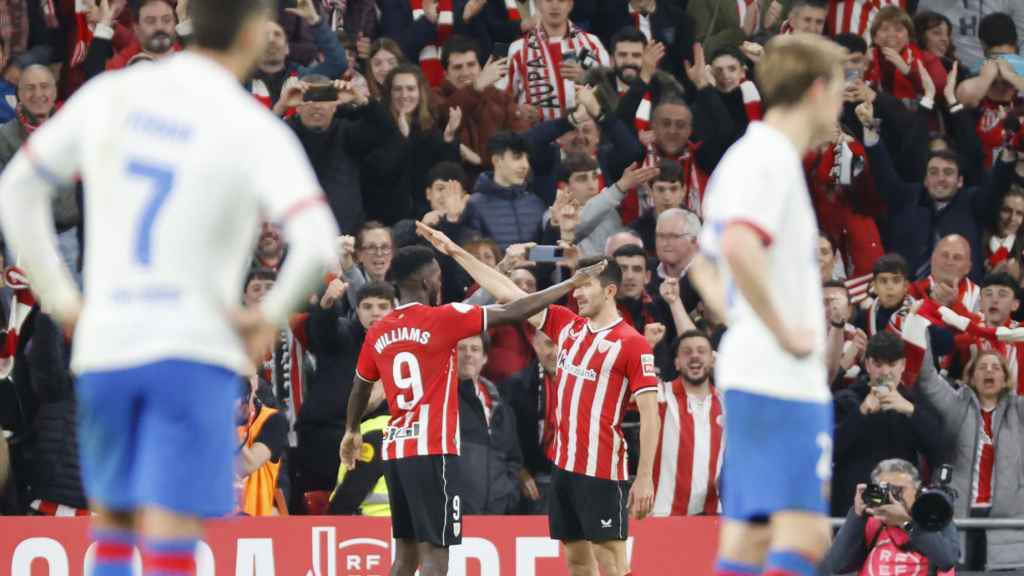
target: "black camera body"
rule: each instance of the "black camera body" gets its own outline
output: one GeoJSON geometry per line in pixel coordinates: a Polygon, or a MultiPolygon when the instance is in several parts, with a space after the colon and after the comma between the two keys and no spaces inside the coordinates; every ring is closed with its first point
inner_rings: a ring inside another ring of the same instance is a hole
{"type": "Polygon", "coordinates": [[[867,485],[862,495],[863,502],[867,508],[874,508],[885,505],[890,504],[893,499],[899,500],[901,490],[893,486],[886,482],[872,483],[867,485]]]}
{"type": "Polygon", "coordinates": [[[951,485],[953,467],[947,464],[939,467],[936,471],[935,480],[931,485],[921,489],[910,512],[914,522],[921,530],[933,532],[943,530],[952,519],[954,514],[954,504],[958,496],[957,492],[951,485]]]}

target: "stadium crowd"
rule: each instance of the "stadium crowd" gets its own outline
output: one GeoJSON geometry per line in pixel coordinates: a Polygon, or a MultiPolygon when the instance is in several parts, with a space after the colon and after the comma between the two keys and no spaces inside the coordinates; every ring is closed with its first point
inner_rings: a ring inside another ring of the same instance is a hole
{"type": "MultiPolygon", "coordinates": [[[[531,293],[568,277],[582,257],[604,255],[620,266],[619,311],[654,347],[662,426],[656,466],[655,515],[717,514],[723,407],[713,385],[714,348],[728,325],[705,308],[686,273],[699,248],[704,192],[720,157],[763,112],[753,71],[766,43],[777,34],[825,34],[848,50],[844,111],[832,138],[806,157],[803,165],[821,233],[817,252],[830,328],[828,361],[834,393],[833,516],[864,513],[859,491],[879,462],[899,457],[926,472],[946,462],[954,465],[958,517],[1024,518],[1024,327],[1020,298],[1024,257],[1024,1],[1007,0],[417,0],[301,0],[283,3],[264,58],[244,88],[291,128],[307,153],[343,235],[337,239],[338,262],[255,372],[239,381],[238,511],[248,514],[388,514],[380,455],[369,449],[354,472],[339,471],[339,449],[356,360],[368,327],[392,310],[397,296],[387,274],[392,258],[401,247],[421,243],[413,224],[419,220],[439,230],[531,293]],[[531,259],[531,247],[558,245],[557,257],[531,259]]],[[[3,0],[0,4],[0,167],[83,83],[108,71],[159,60],[189,45],[189,0],[3,0]]],[[[550,468],[550,391],[558,360],[552,341],[525,323],[491,329],[458,345],[463,507],[468,514],[543,513],[550,468]]],[[[0,250],[7,266],[0,285],[0,426],[0,510],[8,514],[85,515],[75,440],[74,375],[66,368],[70,341],[38,307],[15,256],[0,250]]],[[[968,533],[968,566],[1024,568],[1024,532],[968,533]]],[[[241,301],[259,302],[288,253],[278,227],[265,222],[241,301]]],[[[81,271],[82,189],[63,189],[54,200],[54,219],[67,265],[81,271]]],[[[444,302],[494,303],[450,258],[440,255],[444,302]]],[[[386,407],[377,402],[362,425],[369,445],[384,434],[386,407]]],[[[636,413],[623,427],[636,438],[636,413]]]]}

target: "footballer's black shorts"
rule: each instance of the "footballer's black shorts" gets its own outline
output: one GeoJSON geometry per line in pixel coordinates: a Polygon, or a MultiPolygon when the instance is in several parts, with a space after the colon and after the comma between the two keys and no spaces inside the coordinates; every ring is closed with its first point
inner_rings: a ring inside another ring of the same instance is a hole
{"type": "Polygon", "coordinates": [[[385,469],[394,538],[427,543],[437,547],[447,547],[460,544],[462,537],[462,515],[459,489],[455,484],[450,455],[432,455],[408,457],[385,461],[385,469]]]}
{"type": "Polygon", "coordinates": [[[628,539],[628,511],[627,506],[629,486],[627,482],[602,479],[568,472],[557,467],[552,467],[549,497],[549,529],[551,538],[562,541],[576,541],[583,540],[598,542],[628,539]]]}

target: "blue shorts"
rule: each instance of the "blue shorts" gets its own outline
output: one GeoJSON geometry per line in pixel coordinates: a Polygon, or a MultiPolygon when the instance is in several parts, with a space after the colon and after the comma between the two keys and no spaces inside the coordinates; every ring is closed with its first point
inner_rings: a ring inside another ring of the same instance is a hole
{"type": "Polygon", "coordinates": [[[83,483],[89,499],[110,510],[129,511],[149,505],[156,505],[184,515],[215,516],[227,514],[234,508],[233,483],[233,457],[238,442],[234,416],[239,387],[236,374],[226,368],[189,361],[168,360],[129,369],[82,374],[77,383],[78,409],[78,432],[83,483]]]}
{"type": "Polygon", "coordinates": [[[822,404],[787,400],[730,389],[724,396],[725,430],[725,450],[721,482],[723,513],[729,519],[747,522],[765,520],[777,511],[805,511],[827,514],[832,462],[832,407],[830,403],[822,404]]]}

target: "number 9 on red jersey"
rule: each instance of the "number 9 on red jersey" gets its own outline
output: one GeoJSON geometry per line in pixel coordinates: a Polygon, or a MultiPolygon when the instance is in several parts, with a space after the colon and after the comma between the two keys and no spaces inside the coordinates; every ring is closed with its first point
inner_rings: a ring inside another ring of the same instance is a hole
{"type": "Polygon", "coordinates": [[[460,453],[456,347],[458,340],[486,331],[486,311],[480,307],[457,303],[434,307],[411,303],[399,307],[368,330],[357,364],[357,375],[365,381],[383,383],[391,417],[383,439],[383,458],[387,460],[416,456],[460,453]]]}

